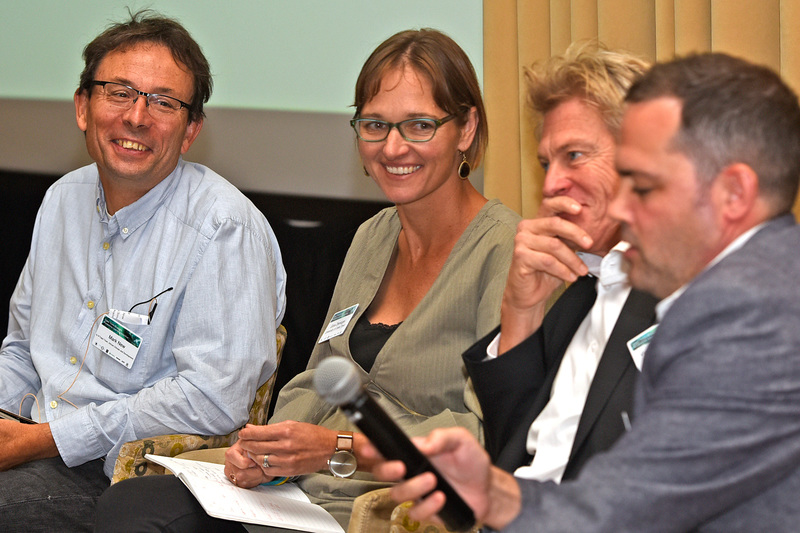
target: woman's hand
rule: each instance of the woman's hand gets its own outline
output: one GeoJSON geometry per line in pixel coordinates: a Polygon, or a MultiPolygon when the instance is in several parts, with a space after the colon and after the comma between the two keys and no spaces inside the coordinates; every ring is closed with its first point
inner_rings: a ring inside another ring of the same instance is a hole
{"type": "Polygon", "coordinates": [[[224,473],[233,484],[245,488],[251,488],[271,480],[274,475],[265,474],[262,468],[251,459],[247,452],[241,448],[239,440],[225,452],[225,464],[224,473]]]}
{"type": "Polygon", "coordinates": [[[336,448],[337,432],[312,424],[293,421],[286,421],[278,423],[261,426],[248,425],[239,432],[239,440],[226,452],[226,475],[234,474],[237,485],[248,488],[270,480],[276,476],[291,476],[311,473],[327,468],[327,462],[336,448]]]}

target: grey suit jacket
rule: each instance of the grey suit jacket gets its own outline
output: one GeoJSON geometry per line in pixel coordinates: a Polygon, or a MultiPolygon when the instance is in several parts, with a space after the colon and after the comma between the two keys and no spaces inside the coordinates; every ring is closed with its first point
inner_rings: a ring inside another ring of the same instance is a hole
{"type": "Polygon", "coordinates": [[[771,221],[738,250],[698,276],[667,312],[649,347],[635,395],[633,428],[609,451],[591,458],[575,481],[557,485],[520,480],[523,496],[523,511],[506,531],[655,532],[669,531],[776,532],[800,530],[800,282],[800,229],[790,214],[771,221]]]}

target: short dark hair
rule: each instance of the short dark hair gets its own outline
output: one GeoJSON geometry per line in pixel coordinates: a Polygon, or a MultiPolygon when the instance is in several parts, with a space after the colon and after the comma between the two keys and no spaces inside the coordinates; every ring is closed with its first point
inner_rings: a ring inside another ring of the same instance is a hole
{"type": "Polygon", "coordinates": [[[794,202],[800,178],[800,106],[796,95],[773,70],[721,53],[705,53],[693,55],[656,65],[631,87],[626,99],[630,103],[644,102],[663,97],[674,97],[682,102],[680,129],[674,140],[676,148],[694,163],[699,179],[707,185],[726,166],[737,162],[748,164],[758,176],[760,193],[771,205],[775,214],[789,212],[794,202]]]}
{"type": "Polygon", "coordinates": [[[434,102],[445,112],[456,115],[458,123],[462,125],[466,122],[469,109],[475,107],[477,111],[478,125],[473,141],[465,154],[473,168],[479,165],[488,142],[488,124],[478,81],[473,66],[465,52],[450,37],[435,29],[424,29],[402,31],[388,38],[373,51],[363,66],[356,84],[354,105],[356,118],[360,116],[363,107],[379,92],[382,79],[388,72],[406,65],[429,80],[432,86],[434,102]]]}
{"type": "Polygon", "coordinates": [[[130,19],[124,22],[114,23],[94,39],[84,48],[83,55],[85,66],[80,78],[78,92],[85,92],[91,94],[92,82],[100,63],[109,53],[124,50],[142,43],[151,43],[164,46],[170,50],[175,61],[186,67],[193,77],[194,92],[189,111],[189,122],[198,121],[204,116],[203,106],[210,98],[213,85],[209,64],[200,47],[185,28],[176,20],[165,17],[154,11],[146,9],[130,14],[130,19]]]}

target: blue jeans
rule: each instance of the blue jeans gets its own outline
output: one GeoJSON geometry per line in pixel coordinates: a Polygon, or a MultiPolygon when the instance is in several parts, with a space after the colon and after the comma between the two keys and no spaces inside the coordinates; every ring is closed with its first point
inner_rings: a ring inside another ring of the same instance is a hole
{"type": "Polygon", "coordinates": [[[103,460],[98,459],[73,468],[66,467],[61,457],[30,462],[0,473],[0,529],[5,532],[92,531],[96,503],[100,495],[109,485],[109,480],[103,472],[103,460]]]}

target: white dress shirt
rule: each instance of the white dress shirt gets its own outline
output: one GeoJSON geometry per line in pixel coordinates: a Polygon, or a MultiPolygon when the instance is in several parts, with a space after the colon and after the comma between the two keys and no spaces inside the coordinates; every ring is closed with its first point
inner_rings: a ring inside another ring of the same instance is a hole
{"type": "MultiPolygon", "coordinates": [[[[576,332],[565,353],[553,383],[550,400],[530,427],[527,442],[527,449],[534,457],[531,465],[518,468],[514,475],[522,478],[560,482],[566,467],[589,390],[603,352],[623,306],[630,292],[627,275],[622,269],[623,260],[622,255],[628,247],[627,243],[621,242],[604,257],[583,253],[579,254],[589,269],[590,274],[598,278],[596,301],[576,332]]],[[[487,350],[489,356],[496,356],[499,334],[487,350]]]]}

